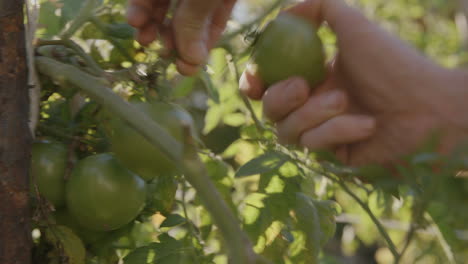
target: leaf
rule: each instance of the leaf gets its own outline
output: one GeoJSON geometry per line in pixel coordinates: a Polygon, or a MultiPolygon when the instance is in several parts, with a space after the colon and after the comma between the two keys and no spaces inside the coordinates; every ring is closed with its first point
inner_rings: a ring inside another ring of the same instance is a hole
{"type": "Polygon", "coordinates": [[[185,255],[184,243],[171,237],[167,233],[163,233],[157,238],[161,241],[158,243],[152,243],[147,246],[141,247],[136,249],[129,254],[124,258],[124,264],[139,264],[162,263],[169,263],[165,260],[172,259],[186,259],[186,256],[181,257],[177,255],[185,255]]]}
{"type": "Polygon", "coordinates": [[[120,39],[130,39],[134,38],[136,31],[133,27],[126,23],[113,23],[109,24],[106,24],[105,27],[106,33],[111,37],[112,37],[120,39]]]}
{"type": "Polygon", "coordinates": [[[211,76],[205,71],[200,71],[199,77],[200,79],[203,83],[208,94],[213,101],[217,104],[221,103],[220,102],[220,98],[218,90],[216,88],[213,83],[211,79],[211,76]]]}
{"type": "Polygon", "coordinates": [[[197,79],[193,77],[184,77],[176,86],[172,91],[172,94],[173,98],[182,98],[188,96],[195,86],[197,79]]]}
{"type": "Polygon", "coordinates": [[[248,162],[240,168],[237,172],[235,176],[238,177],[244,177],[252,175],[266,173],[276,169],[280,167],[287,161],[288,161],[289,157],[281,153],[277,152],[268,152],[248,162]]]}
{"type": "Polygon", "coordinates": [[[205,116],[205,125],[203,130],[203,134],[206,135],[212,131],[214,129],[215,129],[222,119],[224,112],[223,114],[223,109],[221,105],[212,105],[208,110],[205,116]]]}
{"type": "Polygon", "coordinates": [[[62,20],[61,22],[63,26],[64,25],[69,21],[73,19],[78,13],[82,6],[85,1],[86,0],[63,0],[61,1],[63,5],[61,13],[63,15],[61,16],[62,20]]]}
{"type": "Polygon", "coordinates": [[[127,264],[147,264],[154,263],[156,256],[157,249],[153,247],[150,245],[142,247],[136,249],[129,254],[124,258],[124,263],[127,264]]]}
{"type": "Polygon", "coordinates": [[[297,221],[296,225],[300,230],[304,232],[306,239],[307,248],[309,255],[315,264],[317,260],[320,252],[320,241],[323,235],[321,230],[319,214],[314,204],[312,199],[306,195],[301,193],[296,193],[296,204],[294,210],[297,221]]]}
{"type": "Polygon", "coordinates": [[[42,37],[51,37],[59,33],[61,29],[60,21],[60,17],[56,16],[55,13],[57,7],[54,3],[50,2],[46,2],[42,4],[41,3],[39,14],[39,25],[41,29],[44,29],[45,33],[42,37]]]}
{"type": "Polygon", "coordinates": [[[187,221],[185,218],[178,214],[171,214],[164,220],[160,226],[160,228],[167,227],[172,227],[180,225],[186,222],[187,221]]]}

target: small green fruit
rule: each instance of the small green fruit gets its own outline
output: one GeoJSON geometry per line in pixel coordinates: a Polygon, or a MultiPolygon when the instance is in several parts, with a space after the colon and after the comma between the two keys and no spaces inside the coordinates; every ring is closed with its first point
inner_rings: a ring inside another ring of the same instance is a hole
{"type": "Polygon", "coordinates": [[[325,79],[326,72],[325,68],[323,46],[314,26],[304,19],[288,14],[282,14],[268,24],[265,29],[259,36],[256,42],[253,54],[253,60],[258,67],[258,73],[267,86],[295,76],[304,78],[311,87],[315,87],[325,79]]]}

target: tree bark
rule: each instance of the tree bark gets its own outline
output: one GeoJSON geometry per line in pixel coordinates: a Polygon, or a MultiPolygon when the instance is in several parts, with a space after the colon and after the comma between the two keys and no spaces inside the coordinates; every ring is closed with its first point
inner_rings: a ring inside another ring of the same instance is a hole
{"type": "Polygon", "coordinates": [[[23,5],[23,0],[0,0],[0,264],[31,264],[31,241],[28,174],[30,155],[31,135],[28,126],[29,100],[28,96],[27,75],[23,5]]]}

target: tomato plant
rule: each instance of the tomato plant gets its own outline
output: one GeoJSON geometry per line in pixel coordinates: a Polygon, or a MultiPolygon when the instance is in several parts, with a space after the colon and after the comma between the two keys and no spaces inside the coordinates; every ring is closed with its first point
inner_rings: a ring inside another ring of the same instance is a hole
{"type": "MultiPolygon", "coordinates": [[[[315,26],[298,17],[278,13],[289,1],[239,1],[232,20],[218,45],[212,49],[206,66],[196,76],[186,77],[177,73],[173,58],[160,56],[164,43],[158,40],[144,48],[133,39],[134,30],[125,21],[126,0],[43,1],[40,9],[35,58],[41,90],[37,99],[39,105],[32,158],[33,198],[36,188],[45,199],[37,199],[32,212],[35,263],[111,264],[188,263],[213,264],[236,263],[350,263],[357,257],[365,263],[461,263],[468,258],[466,232],[468,216],[464,208],[466,201],[466,177],[453,177],[455,171],[465,166],[463,148],[457,155],[440,157],[430,146],[406,157],[403,166],[396,168],[402,176],[396,180],[386,168],[378,166],[355,168],[343,165],[330,153],[308,151],[278,144],[274,127],[264,120],[261,103],[247,100],[238,91],[240,75],[251,59],[257,64],[260,75],[268,85],[293,76],[303,76],[313,88],[325,78],[325,63],[337,50],[337,40],[327,25],[315,26]]],[[[446,66],[462,65],[467,54],[459,43],[453,7],[438,1],[411,1],[357,0],[350,3],[446,66]]]]}

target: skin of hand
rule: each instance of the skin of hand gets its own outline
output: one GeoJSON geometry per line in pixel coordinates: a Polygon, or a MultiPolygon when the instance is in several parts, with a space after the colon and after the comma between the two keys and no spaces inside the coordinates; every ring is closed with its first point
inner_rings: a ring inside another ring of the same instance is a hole
{"type": "Polygon", "coordinates": [[[296,77],[277,83],[266,89],[257,75],[254,67],[248,67],[241,79],[240,90],[254,100],[262,99],[265,116],[275,123],[280,142],[286,144],[295,144],[314,150],[329,150],[334,152],[341,161],[349,165],[356,166],[375,164],[390,166],[399,160],[401,156],[411,153],[427,140],[434,131],[440,133],[440,141],[439,152],[445,153],[453,149],[455,145],[468,136],[467,93],[467,74],[460,70],[453,70],[442,68],[365,18],[360,12],[348,6],[340,0],[309,0],[291,8],[288,12],[305,18],[317,25],[326,21],[337,36],[338,53],[330,64],[327,80],[318,87],[309,88],[304,80],[296,77]]]}
{"type": "Polygon", "coordinates": [[[189,75],[196,74],[200,65],[204,63],[208,55],[208,51],[215,45],[224,30],[236,0],[180,0],[175,10],[172,21],[166,21],[166,16],[171,4],[171,0],[130,0],[127,13],[127,17],[128,23],[137,29],[137,40],[143,45],[147,45],[158,38],[163,40],[167,50],[177,50],[177,56],[176,65],[180,74],[189,75]]]}

